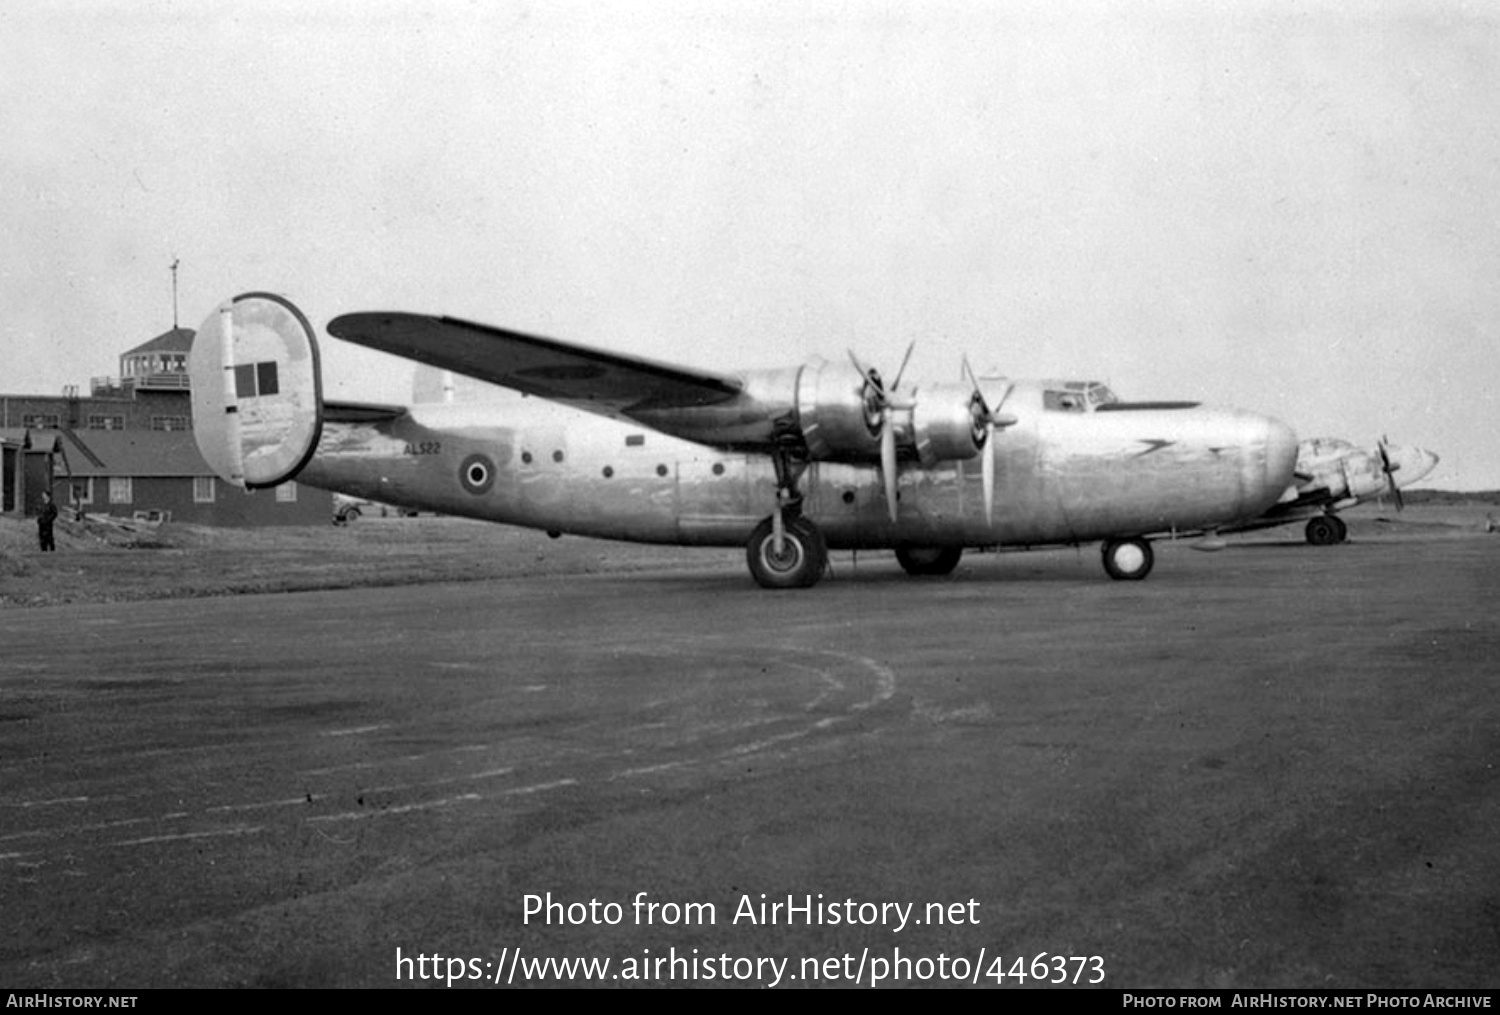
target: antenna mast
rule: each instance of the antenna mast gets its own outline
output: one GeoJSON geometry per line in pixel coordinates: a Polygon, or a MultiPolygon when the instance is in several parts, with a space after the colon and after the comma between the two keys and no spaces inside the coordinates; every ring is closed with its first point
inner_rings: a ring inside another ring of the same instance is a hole
{"type": "Polygon", "coordinates": [[[177,275],[180,260],[174,256],[174,260],[170,268],[172,275],[173,309],[173,330],[178,330],[178,298],[177,275]]]}

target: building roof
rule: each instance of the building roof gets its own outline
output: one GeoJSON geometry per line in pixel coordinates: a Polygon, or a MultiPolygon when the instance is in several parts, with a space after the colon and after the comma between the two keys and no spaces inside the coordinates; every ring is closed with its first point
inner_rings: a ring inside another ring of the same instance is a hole
{"type": "Polygon", "coordinates": [[[186,353],[190,351],[196,331],[186,328],[176,327],[126,352],[123,356],[175,352],[186,353]]]}
{"type": "Polygon", "coordinates": [[[75,477],[103,476],[166,477],[205,476],[214,474],[199,452],[193,434],[187,431],[112,430],[65,431],[67,438],[82,452],[67,459],[75,477]]]}
{"type": "Polygon", "coordinates": [[[56,452],[62,442],[60,431],[30,428],[0,428],[0,441],[13,446],[41,452],[56,452]]]}

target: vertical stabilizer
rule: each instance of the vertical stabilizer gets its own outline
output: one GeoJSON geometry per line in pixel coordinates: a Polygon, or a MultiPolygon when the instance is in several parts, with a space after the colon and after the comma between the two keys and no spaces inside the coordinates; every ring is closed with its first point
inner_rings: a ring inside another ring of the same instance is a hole
{"type": "Polygon", "coordinates": [[[189,361],[196,442],[207,463],[226,481],[250,489],[270,487],[293,478],[312,456],[321,434],[322,412],[320,368],[317,347],[311,326],[295,305],[273,294],[247,293],[224,304],[206,319],[195,337],[189,361]]]}

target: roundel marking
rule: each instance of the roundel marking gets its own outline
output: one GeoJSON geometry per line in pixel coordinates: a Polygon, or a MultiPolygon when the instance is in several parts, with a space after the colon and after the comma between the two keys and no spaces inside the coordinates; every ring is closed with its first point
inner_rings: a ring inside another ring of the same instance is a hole
{"type": "Polygon", "coordinates": [[[495,476],[495,468],[492,461],[484,454],[473,454],[464,459],[460,467],[459,474],[460,482],[466,491],[475,495],[487,494],[493,484],[495,476]]]}

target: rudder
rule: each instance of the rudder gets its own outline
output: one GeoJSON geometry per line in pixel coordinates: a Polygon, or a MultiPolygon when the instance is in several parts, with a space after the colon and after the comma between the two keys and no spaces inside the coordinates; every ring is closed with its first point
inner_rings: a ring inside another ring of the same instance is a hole
{"type": "Polygon", "coordinates": [[[321,374],[317,343],[307,319],[292,303],[276,295],[256,292],[239,295],[216,310],[197,331],[189,360],[196,442],[201,454],[218,475],[231,483],[251,490],[273,486],[293,478],[312,457],[322,432],[321,374]]]}

